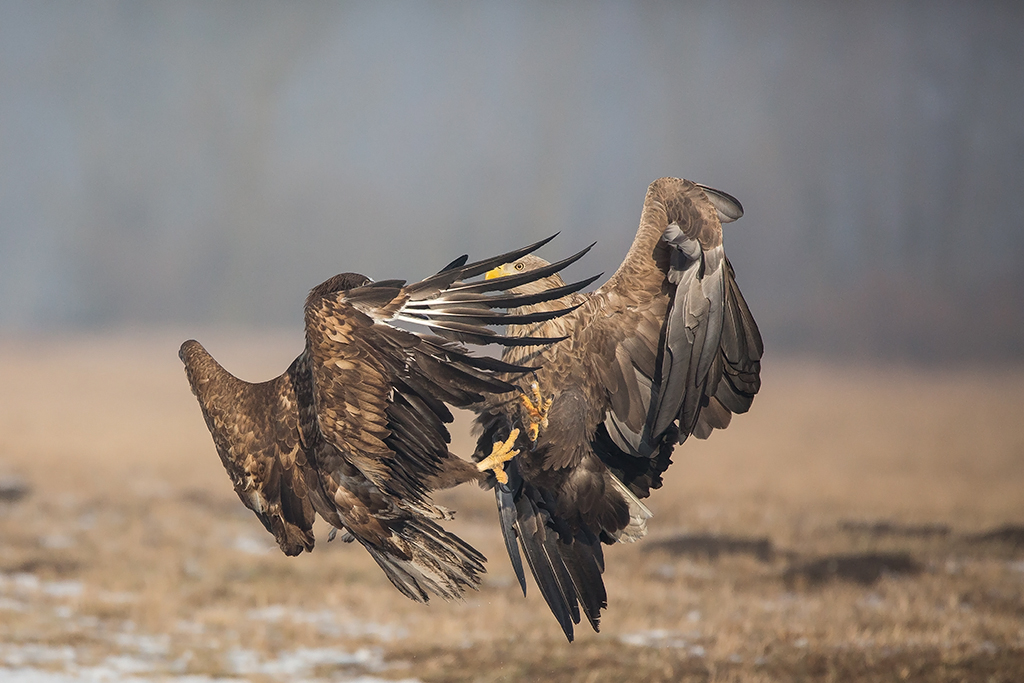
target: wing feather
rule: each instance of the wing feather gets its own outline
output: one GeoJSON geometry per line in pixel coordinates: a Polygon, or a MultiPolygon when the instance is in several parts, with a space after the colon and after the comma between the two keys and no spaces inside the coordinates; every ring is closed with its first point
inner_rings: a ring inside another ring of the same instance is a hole
{"type": "MultiPolygon", "coordinates": [[[[625,260],[605,285],[592,294],[581,308],[556,321],[576,339],[575,348],[584,347],[598,385],[594,394],[604,393],[611,407],[605,421],[616,444],[631,454],[650,458],[659,451],[658,443],[672,424],[678,422],[682,441],[692,432],[714,396],[720,409],[743,413],[759,387],[760,357],[764,350],[757,327],[736,284],[734,272],[722,249],[721,216],[733,220],[743,214],[738,202],[728,195],[681,179],[664,178],[652,183],[645,200],[640,227],[625,260]]],[[[727,420],[718,412],[702,422],[701,435],[727,420]]],[[[557,345],[548,354],[573,353],[567,345],[557,345]]],[[[531,329],[537,334],[547,334],[543,325],[531,329]]]]}
{"type": "Polygon", "coordinates": [[[298,387],[309,383],[308,366],[301,355],[284,374],[268,382],[253,384],[236,378],[219,365],[197,341],[189,340],[183,344],[179,353],[222,462],[241,501],[254,512],[266,529],[273,534],[283,552],[290,556],[311,550],[314,544],[312,528],[314,512],[307,483],[308,455],[301,440],[298,387]]]}

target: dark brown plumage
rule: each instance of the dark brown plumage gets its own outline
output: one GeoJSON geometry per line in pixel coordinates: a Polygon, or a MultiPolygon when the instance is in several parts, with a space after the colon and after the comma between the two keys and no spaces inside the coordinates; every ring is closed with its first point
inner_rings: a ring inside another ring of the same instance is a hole
{"type": "MultiPolygon", "coordinates": [[[[513,316],[502,310],[529,300],[490,293],[503,289],[500,282],[465,282],[508,259],[521,257],[550,240],[546,240],[508,254],[467,265],[463,256],[432,277],[407,286],[404,281],[373,282],[364,276],[348,273],[330,279],[311,290],[305,304],[305,349],[282,376],[256,385],[233,377],[195,341],[185,341],[179,353],[223,464],[241,501],[252,510],[288,556],[312,550],[315,513],[367,549],[396,587],[411,599],[426,602],[430,593],[451,599],[479,583],[485,557],[437,524],[447,513],[429,502],[429,491],[482,476],[474,465],[448,452],[449,434],[445,425],[453,419],[447,405],[466,407],[479,403],[485,395],[514,389],[498,373],[511,378],[527,369],[490,358],[472,356],[460,342],[538,345],[552,341],[532,336],[503,337],[489,326],[503,322],[537,322],[565,313],[557,310],[529,316],[513,316]],[[394,326],[398,321],[422,324],[437,333],[412,333],[394,326]]],[[[580,258],[586,250],[555,266],[555,270],[580,258]]]]}
{"type": "MultiPolygon", "coordinates": [[[[482,433],[475,458],[483,458],[493,442],[505,439],[514,428],[523,428],[515,446],[522,452],[508,466],[509,483],[495,487],[506,546],[525,593],[525,580],[519,548],[523,550],[540,591],[571,642],[581,610],[596,631],[607,597],[601,576],[604,568],[601,544],[642,538],[650,513],[640,500],[660,485],[675,445],[692,434],[701,439],[728,425],[733,413],[746,412],[758,390],[762,341],[723,251],[721,224],[741,217],[742,206],[731,196],[685,180],[662,177],[649,187],[636,237],[622,265],[608,281],[591,295],[568,292],[560,299],[534,302],[513,311],[523,313],[578,307],[565,316],[529,325],[510,325],[506,334],[567,338],[544,348],[509,347],[502,358],[512,364],[537,366],[535,373],[507,378],[522,391],[487,397],[477,422],[482,433]],[[539,421],[522,402],[523,394],[553,399],[535,443],[527,435],[529,423],[539,421]]],[[[534,255],[526,255],[491,272],[487,277],[534,273],[546,263],[534,255]]],[[[518,296],[557,291],[563,281],[554,274],[512,288],[518,296]]]]}

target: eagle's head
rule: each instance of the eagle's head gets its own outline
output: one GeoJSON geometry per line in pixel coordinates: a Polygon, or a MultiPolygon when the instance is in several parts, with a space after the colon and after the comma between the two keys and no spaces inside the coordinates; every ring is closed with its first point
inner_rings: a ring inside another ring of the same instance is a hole
{"type": "MultiPolygon", "coordinates": [[[[501,277],[523,273],[550,265],[549,262],[532,254],[528,254],[515,261],[504,264],[487,272],[484,277],[488,280],[501,277]]],[[[559,274],[554,274],[513,288],[508,290],[515,294],[531,294],[543,292],[566,284],[559,274]]]]}
{"type": "Polygon", "coordinates": [[[341,273],[330,278],[313,288],[310,292],[307,298],[307,303],[314,301],[331,293],[349,290],[366,284],[373,281],[364,275],[353,273],[341,273]]]}

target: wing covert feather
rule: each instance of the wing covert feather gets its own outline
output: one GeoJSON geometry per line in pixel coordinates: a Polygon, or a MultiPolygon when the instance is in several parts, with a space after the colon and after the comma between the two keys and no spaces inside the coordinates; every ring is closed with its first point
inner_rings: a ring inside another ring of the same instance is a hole
{"type": "Polygon", "coordinates": [[[315,408],[320,429],[325,439],[340,451],[344,457],[378,487],[387,490],[389,469],[387,464],[395,455],[384,441],[390,434],[387,424],[386,408],[390,390],[390,383],[377,349],[372,345],[374,321],[371,317],[346,301],[344,292],[316,298],[306,304],[305,319],[307,346],[313,379],[315,408]]]}

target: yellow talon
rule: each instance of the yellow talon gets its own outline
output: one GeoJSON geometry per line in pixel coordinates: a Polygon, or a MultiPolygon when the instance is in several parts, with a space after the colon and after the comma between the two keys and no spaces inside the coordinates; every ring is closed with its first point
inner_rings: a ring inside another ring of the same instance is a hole
{"type": "Polygon", "coordinates": [[[478,470],[482,472],[492,470],[497,481],[503,484],[508,482],[508,477],[504,470],[503,464],[519,454],[519,449],[512,448],[521,431],[517,428],[513,428],[505,442],[495,442],[492,447],[492,451],[489,456],[477,463],[478,470]]]}
{"type": "Polygon", "coordinates": [[[539,384],[535,381],[530,386],[533,396],[533,400],[525,394],[520,397],[529,417],[527,429],[527,432],[531,442],[536,442],[541,428],[548,428],[548,422],[547,413],[551,406],[553,399],[545,399],[540,392],[539,384]]]}

